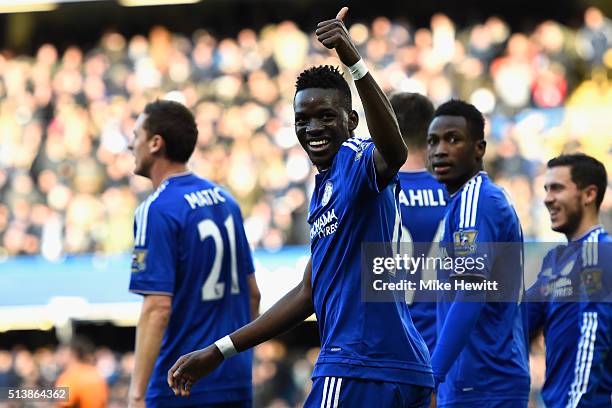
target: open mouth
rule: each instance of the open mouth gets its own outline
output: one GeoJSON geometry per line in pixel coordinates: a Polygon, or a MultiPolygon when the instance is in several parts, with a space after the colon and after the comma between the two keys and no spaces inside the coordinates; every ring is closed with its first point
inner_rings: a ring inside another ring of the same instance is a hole
{"type": "Polygon", "coordinates": [[[451,163],[441,162],[440,163],[436,163],[432,165],[432,166],[434,173],[441,175],[447,174],[450,171],[451,167],[451,163]]]}
{"type": "Polygon", "coordinates": [[[557,217],[558,214],[559,216],[560,210],[561,209],[555,208],[550,208],[548,209],[551,220],[557,217]]]}
{"type": "Polygon", "coordinates": [[[320,152],[325,150],[330,146],[331,142],[332,141],[328,138],[325,138],[321,139],[315,139],[309,140],[307,144],[308,144],[309,149],[314,152],[320,152]]]}

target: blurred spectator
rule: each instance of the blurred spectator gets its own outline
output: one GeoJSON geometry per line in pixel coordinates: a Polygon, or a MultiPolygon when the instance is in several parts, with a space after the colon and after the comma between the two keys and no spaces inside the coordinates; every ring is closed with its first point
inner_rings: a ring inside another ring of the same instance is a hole
{"type": "MultiPolygon", "coordinates": [[[[72,46],[60,51],[52,44],[43,44],[33,56],[0,54],[0,259],[19,254],[39,254],[52,261],[68,254],[88,252],[109,253],[127,251],[131,247],[134,209],[151,190],[146,180],[132,176],[133,160],[126,147],[137,115],[148,101],[165,95],[182,101],[195,112],[200,134],[190,166],[198,174],[228,187],[240,202],[244,212],[248,238],[254,247],[277,248],[286,244],[308,244],[305,216],[314,169],[294,136],[292,103],[295,77],[304,66],[338,62],[306,32],[300,30],[293,21],[264,27],[259,33],[245,28],[233,38],[216,38],[201,29],[188,38],[158,25],[147,35],[124,36],[114,31],[106,32],[93,50],[72,46]]],[[[414,91],[427,94],[436,104],[456,96],[470,101],[487,115],[490,170],[521,208],[521,221],[529,238],[545,239],[550,233],[542,220],[541,191],[530,182],[538,176],[546,159],[563,151],[580,149],[601,159],[611,170],[612,86],[608,77],[612,67],[612,22],[595,7],[585,12],[585,25],[577,32],[555,21],[544,21],[531,32],[513,32],[501,18],[493,17],[463,28],[441,13],[432,16],[429,27],[417,28],[378,16],[368,25],[356,23],[348,28],[384,91],[414,91]],[[596,69],[583,75],[583,64],[596,69]]],[[[603,208],[603,219],[610,219],[610,204],[603,208]]],[[[357,133],[368,134],[364,120],[357,133]]]]}
{"type": "Polygon", "coordinates": [[[97,369],[92,359],[94,350],[94,345],[84,338],[76,336],[72,339],[70,345],[61,349],[60,353],[65,360],[64,365],[64,370],[57,380],[55,385],[58,387],[68,387],[68,393],[69,397],[68,401],[57,404],[62,407],[103,408],[107,406],[108,402],[108,387],[104,378],[97,369]]]}
{"type": "Polygon", "coordinates": [[[12,354],[4,350],[0,350],[0,387],[16,387],[19,383],[19,378],[13,367],[13,358],[12,354]]]}
{"type": "Polygon", "coordinates": [[[604,58],[607,58],[607,63],[608,67],[612,67],[611,61],[612,57],[610,50],[612,47],[612,20],[603,15],[602,11],[595,7],[590,7],[585,11],[584,18],[584,25],[578,33],[577,44],[577,51],[582,58],[589,63],[591,67],[596,67],[604,65],[604,58]]]}

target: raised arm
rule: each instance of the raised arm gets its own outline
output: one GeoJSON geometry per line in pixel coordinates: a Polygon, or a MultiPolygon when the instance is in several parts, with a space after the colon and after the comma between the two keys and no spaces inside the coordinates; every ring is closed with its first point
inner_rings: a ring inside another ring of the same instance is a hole
{"type": "MultiPolygon", "coordinates": [[[[268,311],[252,322],[230,334],[230,338],[235,348],[239,352],[246,350],[275,337],[285,332],[299,324],[313,313],[311,281],[312,271],[312,264],[310,259],[304,273],[302,282],[271,307],[268,311]]],[[[218,347],[213,344],[201,350],[198,350],[180,357],[168,372],[168,383],[176,395],[188,396],[192,386],[195,382],[212,371],[222,363],[224,358],[218,347]]]]}
{"type": "Polygon", "coordinates": [[[335,49],[341,62],[349,68],[355,80],[355,84],[364,108],[367,124],[370,134],[375,145],[374,158],[379,188],[385,187],[395,175],[406,160],[408,152],[405,144],[402,138],[395,114],[389,101],[370,73],[362,74],[368,71],[352,41],[343,21],[348,11],[348,7],[343,7],[338,14],[335,19],[323,21],[318,24],[316,32],[319,41],[326,47],[330,49],[335,49]]]}

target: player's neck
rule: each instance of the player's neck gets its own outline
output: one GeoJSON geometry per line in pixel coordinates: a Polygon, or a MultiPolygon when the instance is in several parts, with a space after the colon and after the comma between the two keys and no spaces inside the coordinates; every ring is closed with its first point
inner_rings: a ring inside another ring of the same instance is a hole
{"type": "Polygon", "coordinates": [[[410,149],[409,147],[408,157],[406,161],[399,171],[407,171],[409,172],[419,170],[424,170],[426,167],[426,157],[425,150],[421,149],[410,149]]]}
{"type": "Polygon", "coordinates": [[[483,171],[483,167],[479,167],[478,169],[469,175],[469,176],[457,183],[445,183],[445,185],[447,189],[447,191],[451,196],[462,189],[468,182],[474,178],[483,171]]]}
{"type": "Polygon", "coordinates": [[[590,231],[601,224],[599,220],[598,215],[589,211],[585,211],[584,215],[577,229],[571,233],[565,235],[568,241],[574,241],[581,238],[590,231]]]}
{"type": "Polygon", "coordinates": [[[167,160],[157,160],[151,169],[151,180],[155,191],[165,179],[174,175],[187,172],[187,167],[185,163],[180,163],[174,162],[167,160]]]}

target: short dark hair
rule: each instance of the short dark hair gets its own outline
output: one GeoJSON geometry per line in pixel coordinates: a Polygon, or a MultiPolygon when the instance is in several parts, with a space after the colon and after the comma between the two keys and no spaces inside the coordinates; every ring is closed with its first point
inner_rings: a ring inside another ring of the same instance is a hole
{"type": "Polygon", "coordinates": [[[335,89],[339,91],[342,94],[344,107],[349,113],[352,109],[352,103],[350,87],[342,75],[338,68],[328,65],[310,67],[299,74],[296,83],[296,93],[302,90],[310,88],[335,89]]]}
{"type": "Polygon", "coordinates": [[[69,345],[70,349],[74,354],[79,361],[84,361],[95,352],[95,347],[91,341],[87,337],[80,335],[75,335],[70,341],[69,345]]]}
{"type": "Polygon", "coordinates": [[[451,99],[438,107],[434,114],[434,118],[440,116],[460,116],[465,118],[471,137],[475,140],[484,140],[484,128],[485,120],[481,112],[473,105],[461,100],[455,99],[451,99]]]}
{"type": "Polygon", "coordinates": [[[175,162],[186,163],[194,151],[197,140],[198,132],[194,116],[188,108],[177,102],[166,100],[157,100],[146,105],[144,112],[147,116],[146,120],[142,127],[147,131],[149,137],[158,134],[164,139],[165,145],[165,155],[167,159],[175,162]]]}
{"type": "Polygon", "coordinates": [[[433,117],[434,111],[434,106],[428,98],[418,93],[403,92],[391,95],[390,101],[398,122],[402,136],[408,147],[419,148],[425,148],[426,144],[427,134],[428,127],[433,117]]]}
{"type": "Polygon", "coordinates": [[[571,180],[581,189],[591,185],[597,186],[596,208],[598,209],[603,201],[606,191],[608,182],[605,166],[599,161],[592,157],[582,153],[575,153],[573,154],[563,154],[548,161],[547,167],[550,168],[561,166],[566,166],[570,167],[571,180]]]}

